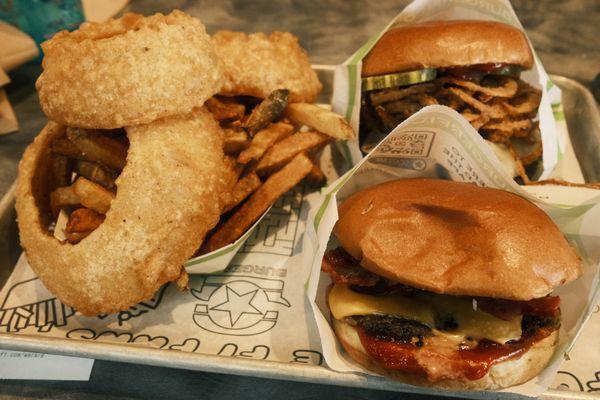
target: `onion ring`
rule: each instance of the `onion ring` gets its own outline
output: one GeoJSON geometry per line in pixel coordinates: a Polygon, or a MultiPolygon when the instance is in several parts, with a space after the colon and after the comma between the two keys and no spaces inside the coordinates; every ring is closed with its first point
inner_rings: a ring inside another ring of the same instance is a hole
{"type": "Polygon", "coordinates": [[[225,164],[222,146],[222,130],[209,112],[202,108],[186,116],[162,119],[155,122],[126,129],[130,144],[125,167],[117,180],[117,193],[103,223],[88,236],[77,244],[62,243],[47,231],[50,223],[48,181],[51,141],[64,133],[64,127],[50,121],[25,152],[20,164],[16,195],[16,205],[21,242],[32,268],[47,288],[64,303],[75,308],[85,316],[124,310],[138,302],[151,298],[162,284],[176,280],[185,283],[186,275],[182,265],[201,244],[206,233],[218,222],[221,206],[217,200],[225,185],[225,164]]]}
{"type": "Polygon", "coordinates": [[[472,107],[483,113],[487,114],[490,118],[495,119],[499,119],[504,117],[506,113],[502,107],[497,105],[488,105],[483,103],[476,99],[470,94],[458,88],[451,87],[447,89],[447,90],[454,95],[472,107]]]}
{"type": "Polygon", "coordinates": [[[474,129],[478,130],[487,123],[491,119],[485,114],[479,114],[473,113],[469,111],[465,111],[461,112],[461,114],[473,127],[474,129]]]}
{"type": "Polygon", "coordinates": [[[265,99],[273,91],[279,89],[288,89],[290,93],[289,102],[314,102],[322,87],[316,74],[312,69],[305,51],[299,44],[297,37],[287,32],[274,32],[267,36],[262,33],[246,34],[241,32],[225,31],[220,31],[213,35],[212,40],[224,67],[225,82],[220,94],[227,96],[246,95],[265,99]]]}
{"type": "Polygon", "coordinates": [[[385,103],[404,99],[405,98],[417,94],[430,92],[438,86],[432,83],[424,83],[422,84],[417,84],[403,88],[389,89],[374,92],[370,94],[371,102],[373,106],[377,106],[385,103]]]}
{"type": "Polygon", "coordinates": [[[158,14],[148,17],[129,13],[118,19],[113,19],[103,23],[83,23],[79,29],[72,32],[62,31],[41,45],[45,55],[42,65],[43,71],[36,83],[42,109],[48,118],[61,124],[74,127],[108,129],[147,123],[163,117],[187,114],[220,90],[222,71],[210,40],[201,21],[177,10],[166,16],[158,14]]]}
{"type": "Polygon", "coordinates": [[[506,111],[510,116],[519,116],[532,113],[538,110],[541,99],[541,93],[536,90],[532,90],[518,95],[513,99],[509,103],[509,101],[500,102],[501,105],[506,111]],[[514,106],[511,102],[512,102],[516,103],[514,106]]]}
{"type": "Polygon", "coordinates": [[[495,130],[506,132],[511,132],[525,130],[529,130],[532,126],[532,121],[529,119],[522,119],[520,120],[508,120],[496,121],[494,120],[489,122],[483,126],[484,129],[495,130]]]}
{"type": "Polygon", "coordinates": [[[519,87],[516,81],[509,77],[502,77],[498,76],[497,79],[501,79],[502,81],[501,85],[496,87],[489,87],[480,85],[474,82],[451,77],[440,78],[440,81],[444,83],[448,83],[459,86],[474,92],[482,93],[488,96],[495,97],[502,97],[509,98],[515,95],[518,91],[519,87]]]}

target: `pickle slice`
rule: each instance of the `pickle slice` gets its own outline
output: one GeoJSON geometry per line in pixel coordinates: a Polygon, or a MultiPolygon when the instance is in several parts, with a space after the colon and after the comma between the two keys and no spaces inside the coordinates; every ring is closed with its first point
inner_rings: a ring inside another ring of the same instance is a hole
{"type": "Polygon", "coordinates": [[[424,69],[398,73],[375,76],[362,78],[362,90],[363,92],[410,85],[430,81],[435,79],[437,75],[436,69],[432,68],[426,68],[424,69]]]}
{"type": "Polygon", "coordinates": [[[501,75],[518,78],[519,77],[522,70],[522,67],[517,65],[508,64],[501,67],[492,73],[494,74],[501,75]]]}

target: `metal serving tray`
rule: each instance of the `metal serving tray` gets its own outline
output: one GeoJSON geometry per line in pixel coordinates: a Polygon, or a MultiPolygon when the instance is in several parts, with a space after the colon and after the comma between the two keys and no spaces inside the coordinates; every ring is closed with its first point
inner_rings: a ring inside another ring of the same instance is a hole
{"type": "MultiPolygon", "coordinates": [[[[89,358],[220,373],[276,379],[395,391],[407,391],[406,387],[392,381],[378,377],[339,373],[322,366],[265,361],[181,352],[177,351],[168,351],[137,346],[73,340],[21,334],[17,335],[0,333],[0,348],[89,358]]],[[[574,149],[586,181],[600,181],[600,115],[597,104],[588,90],[576,81],[560,76],[551,76],[552,80],[563,90],[564,111],[574,149]]],[[[21,252],[19,244],[14,204],[14,185],[0,201],[0,289],[4,284],[10,275],[21,252]]],[[[540,399],[600,399],[600,393],[596,394],[555,390],[548,390],[540,399]]],[[[470,397],[490,398],[490,394],[474,392],[463,394],[470,397]]],[[[416,393],[431,394],[431,390],[411,388],[411,392],[416,393]]],[[[327,83],[331,83],[331,72],[320,77],[327,83]]],[[[494,394],[495,398],[504,396],[494,394]]],[[[331,84],[324,86],[331,88],[331,84]]]]}

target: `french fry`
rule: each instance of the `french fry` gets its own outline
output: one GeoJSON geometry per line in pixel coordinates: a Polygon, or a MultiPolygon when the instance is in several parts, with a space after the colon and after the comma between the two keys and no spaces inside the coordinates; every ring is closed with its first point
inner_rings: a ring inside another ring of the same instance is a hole
{"type": "Polygon", "coordinates": [[[255,107],[244,125],[244,127],[251,137],[281,115],[287,104],[289,94],[289,90],[285,89],[277,89],[270,93],[268,97],[255,107]]]}
{"type": "MultiPolygon", "coordinates": [[[[124,167],[126,162],[127,150],[127,146],[119,140],[101,135],[95,135],[84,129],[74,128],[67,128],[67,137],[84,156],[83,160],[92,161],[121,172],[124,167]]],[[[82,159],[79,156],[75,158],[82,159]]]]}
{"type": "Polygon", "coordinates": [[[291,121],[301,125],[305,125],[332,137],[336,139],[347,140],[355,137],[355,133],[348,123],[341,116],[314,104],[304,103],[290,103],[286,108],[283,115],[291,120],[291,121]]]}
{"type": "Polygon", "coordinates": [[[325,175],[323,172],[317,165],[313,165],[313,167],[309,173],[306,177],[305,180],[308,185],[315,187],[321,187],[325,185],[327,180],[325,175]]]}
{"type": "Polygon", "coordinates": [[[262,182],[256,173],[251,172],[238,181],[233,188],[230,197],[223,210],[222,213],[225,213],[229,211],[234,208],[250,195],[258,189],[262,184],[262,182]]]}
{"type": "Polygon", "coordinates": [[[80,203],[84,206],[105,215],[110,207],[110,205],[115,196],[114,194],[100,185],[89,180],[83,177],[79,177],[72,186],[75,193],[80,199],[80,203]]]}
{"type": "Polygon", "coordinates": [[[243,166],[238,165],[234,157],[226,155],[225,158],[225,165],[226,163],[223,191],[219,195],[220,204],[223,206],[227,205],[230,201],[232,194],[233,189],[239,179],[239,177],[243,170],[243,166]]]}
{"type": "Polygon", "coordinates": [[[83,160],[86,158],[81,151],[71,142],[65,138],[58,138],[52,142],[51,146],[53,153],[66,156],[68,158],[83,160]]]}
{"type": "Polygon", "coordinates": [[[235,100],[231,98],[221,97],[213,97],[208,99],[205,104],[208,109],[219,122],[224,121],[239,120],[244,116],[245,112],[245,105],[235,102],[235,100]]]}
{"type": "Polygon", "coordinates": [[[96,163],[81,160],[76,163],[75,172],[80,175],[92,181],[101,185],[107,189],[114,190],[116,186],[115,184],[115,180],[118,175],[116,171],[110,169],[102,166],[96,163]]]}
{"type": "Polygon", "coordinates": [[[241,151],[248,147],[250,143],[250,139],[245,131],[241,130],[225,129],[224,148],[224,152],[229,155],[237,154],[241,151]]]}
{"type": "Polygon", "coordinates": [[[56,218],[59,213],[61,208],[68,206],[77,205],[81,204],[81,199],[74,190],[73,185],[65,187],[60,187],[51,192],[50,197],[50,206],[52,214],[56,218]]]}
{"type": "Polygon", "coordinates": [[[294,128],[291,124],[281,123],[273,123],[256,133],[248,147],[240,153],[236,161],[241,164],[246,164],[251,161],[260,159],[269,147],[288,136],[293,132],[294,128]]]}
{"type": "Polygon", "coordinates": [[[54,188],[59,187],[65,187],[70,185],[71,181],[71,177],[72,171],[71,164],[72,164],[66,156],[58,154],[53,154],[51,158],[52,183],[54,188]]]}
{"type": "Polygon", "coordinates": [[[313,165],[311,161],[304,153],[300,153],[288,164],[279,171],[270,176],[268,180],[257,190],[250,197],[233,215],[218,228],[209,239],[206,246],[206,252],[213,251],[233,242],[243,235],[250,226],[282,195],[302,180],[310,171],[313,165]]]}
{"type": "Polygon", "coordinates": [[[104,220],[105,216],[95,211],[88,208],[79,208],[71,213],[65,229],[65,233],[86,232],[92,231],[98,227],[104,220]]]}
{"type": "Polygon", "coordinates": [[[256,168],[257,173],[262,176],[269,174],[285,165],[299,153],[315,149],[329,143],[332,138],[319,132],[311,131],[304,131],[288,137],[277,143],[268,149],[266,153],[259,162],[256,168]]]}
{"type": "Polygon", "coordinates": [[[76,244],[78,243],[90,234],[91,234],[92,231],[88,231],[84,232],[79,232],[65,233],[66,241],[72,244],[76,244]]]}

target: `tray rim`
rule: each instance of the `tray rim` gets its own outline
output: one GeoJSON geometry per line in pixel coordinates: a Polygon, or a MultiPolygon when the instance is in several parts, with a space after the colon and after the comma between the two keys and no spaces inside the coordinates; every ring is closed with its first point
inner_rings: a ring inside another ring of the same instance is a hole
{"type": "MultiPolygon", "coordinates": [[[[431,389],[403,385],[385,378],[367,375],[334,371],[325,366],[306,364],[297,364],[266,360],[256,360],[197,353],[188,353],[117,343],[98,342],[52,337],[41,337],[36,335],[0,333],[0,348],[8,350],[23,351],[87,358],[109,361],[167,367],[216,373],[272,379],[314,383],[341,386],[422,394],[433,394],[431,389]]],[[[550,75],[551,80],[559,86],[570,86],[581,92],[586,102],[595,110],[592,114],[593,122],[600,127],[600,112],[590,91],[580,83],[564,76],[550,75]]],[[[539,399],[600,399],[600,393],[550,389],[541,395],[539,399]]],[[[452,395],[465,398],[489,398],[491,394],[509,398],[516,396],[510,393],[494,392],[449,392],[440,390],[433,393],[441,395],[452,395]]],[[[6,210],[14,206],[15,183],[14,182],[0,201],[0,215],[5,215],[6,210]]]]}

